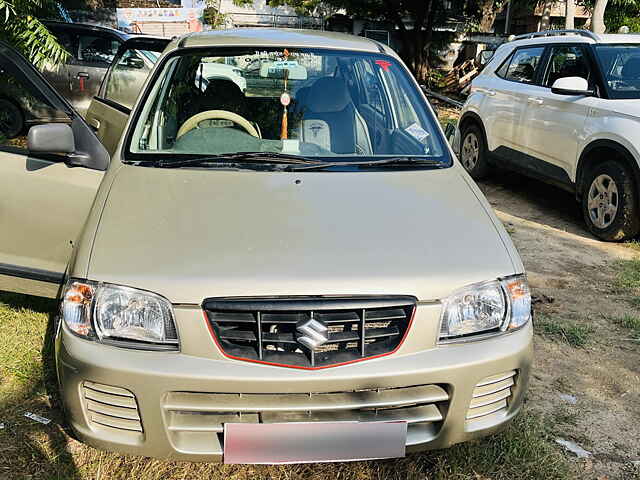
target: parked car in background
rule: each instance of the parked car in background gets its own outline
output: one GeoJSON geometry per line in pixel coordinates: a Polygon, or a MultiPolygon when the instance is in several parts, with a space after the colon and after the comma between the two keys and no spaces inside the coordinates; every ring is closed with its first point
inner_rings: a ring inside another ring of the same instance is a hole
{"type": "Polygon", "coordinates": [[[636,35],[599,35],[584,31],[548,31],[521,36],[499,47],[491,61],[473,82],[470,95],[463,108],[454,145],[465,168],[476,179],[484,177],[496,166],[512,169],[557,185],[575,194],[582,207],[585,222],[593,234],[606,241],[618,241],[634,237],[640,232],[639,186],[640,180],[640,37],[636,35]]]}
{"type": "Polygon", "coordinates": [[[57,291],[60,306],[54,330],[58,379],[69,424],[81,440],[98,448],[161,458],[234,463],[292,463],[397,457],[412,451],[445,447],[492,433],[509,423],[522,408],[532,361],[531,299],[522,263],[509,236],[476,185],[456,160],[422,91],[398,56],[389,48],[370,39],[326,32],[239,29],[192,34],[170,41],[131,108],[111,97],[93,100],[106,108],[87,120],[103,122],[109,109],[129,118],[111,157],[88,125],[25,60],[0,42],[0,65],[24,96],[36,97],[62,118],[58,122],[34,125],[19,145],[0,143],[0,289],[39,294],[57,291]],[[204,61],[231,64],[242,58],[262,64],[243,92],[232,79],[215,79],[205,88],[200,70],[204,61]]]}
{"type": "Polygon", "coordinates": [[[85,115],[92,99],[97,93],[104,77],[116,54],[121,44],[131,36],[114,29],[94,25],[47,21],[43,23],[54,34],[61,44],[70,54],[68,61],[63,65],[45,70],[44,74],[46,79],[66,98],[81,115],[85,115]]]}

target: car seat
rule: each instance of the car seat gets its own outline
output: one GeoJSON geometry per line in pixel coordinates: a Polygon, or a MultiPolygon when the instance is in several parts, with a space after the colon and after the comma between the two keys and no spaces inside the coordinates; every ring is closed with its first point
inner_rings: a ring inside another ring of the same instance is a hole
{"type": "Polygon", "coordinates": [[[345,83],[342,79],[333,77],[321,77],[313,83],[300,99],[304,102],[299,105],[302,112],[301,138],[304,142],[314,144],[325,150],[338,154],[357,154],[372,155],[372,150],[366,123],[355,107],[345,83]]]}

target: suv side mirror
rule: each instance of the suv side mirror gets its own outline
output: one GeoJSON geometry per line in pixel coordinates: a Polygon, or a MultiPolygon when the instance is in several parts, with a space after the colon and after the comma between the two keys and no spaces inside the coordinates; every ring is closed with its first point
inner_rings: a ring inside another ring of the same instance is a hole
{"type": "Polygon", "coordinates": [[[595,94],[594,90],[589,89],[589,85],[587,80],[581,77],[564,77],[556,80],[553,84],[551,88],[552,93],[560,95],[581,96],[591,96],[595,94]]]}

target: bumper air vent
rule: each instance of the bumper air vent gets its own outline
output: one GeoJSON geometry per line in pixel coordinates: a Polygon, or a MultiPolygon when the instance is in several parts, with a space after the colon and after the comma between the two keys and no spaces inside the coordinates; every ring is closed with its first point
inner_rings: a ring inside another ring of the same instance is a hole
{"type": "Polygon", "coordinates": [[[84,404],[90,424],[95,427],[105,428],[137,432],[142,432],[142,426],[135,396],[132,392],[123,388],[99,384],[87,381],[83,382],[83,390],[84,404]]]}

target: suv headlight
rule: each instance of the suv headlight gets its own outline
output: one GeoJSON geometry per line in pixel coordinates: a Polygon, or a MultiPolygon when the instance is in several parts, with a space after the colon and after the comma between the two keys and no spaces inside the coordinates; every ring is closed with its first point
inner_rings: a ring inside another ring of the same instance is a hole
{"type": "Polygon", "coordinates": [[[455,292],[444,300],[443,305],[439,341],[453,341],[477,334],[488,334],[494,332],[502,332],[519,328],[525,325],[531,317],[531,297],[525,275],[517,275],[508,278],[475,284],[463,288],[455,292]]]}
{"type": "Polygon", "coordinates": [[[168,300],[156,294],[128,287],[86,281],[72,280],[66,284],[61,306],[61,312],[63,320],[69,329],[76,334],[85,338],[115,345],[135,348],[164,349],[178,350],[178,340],[172,307],[168,300]]]}

